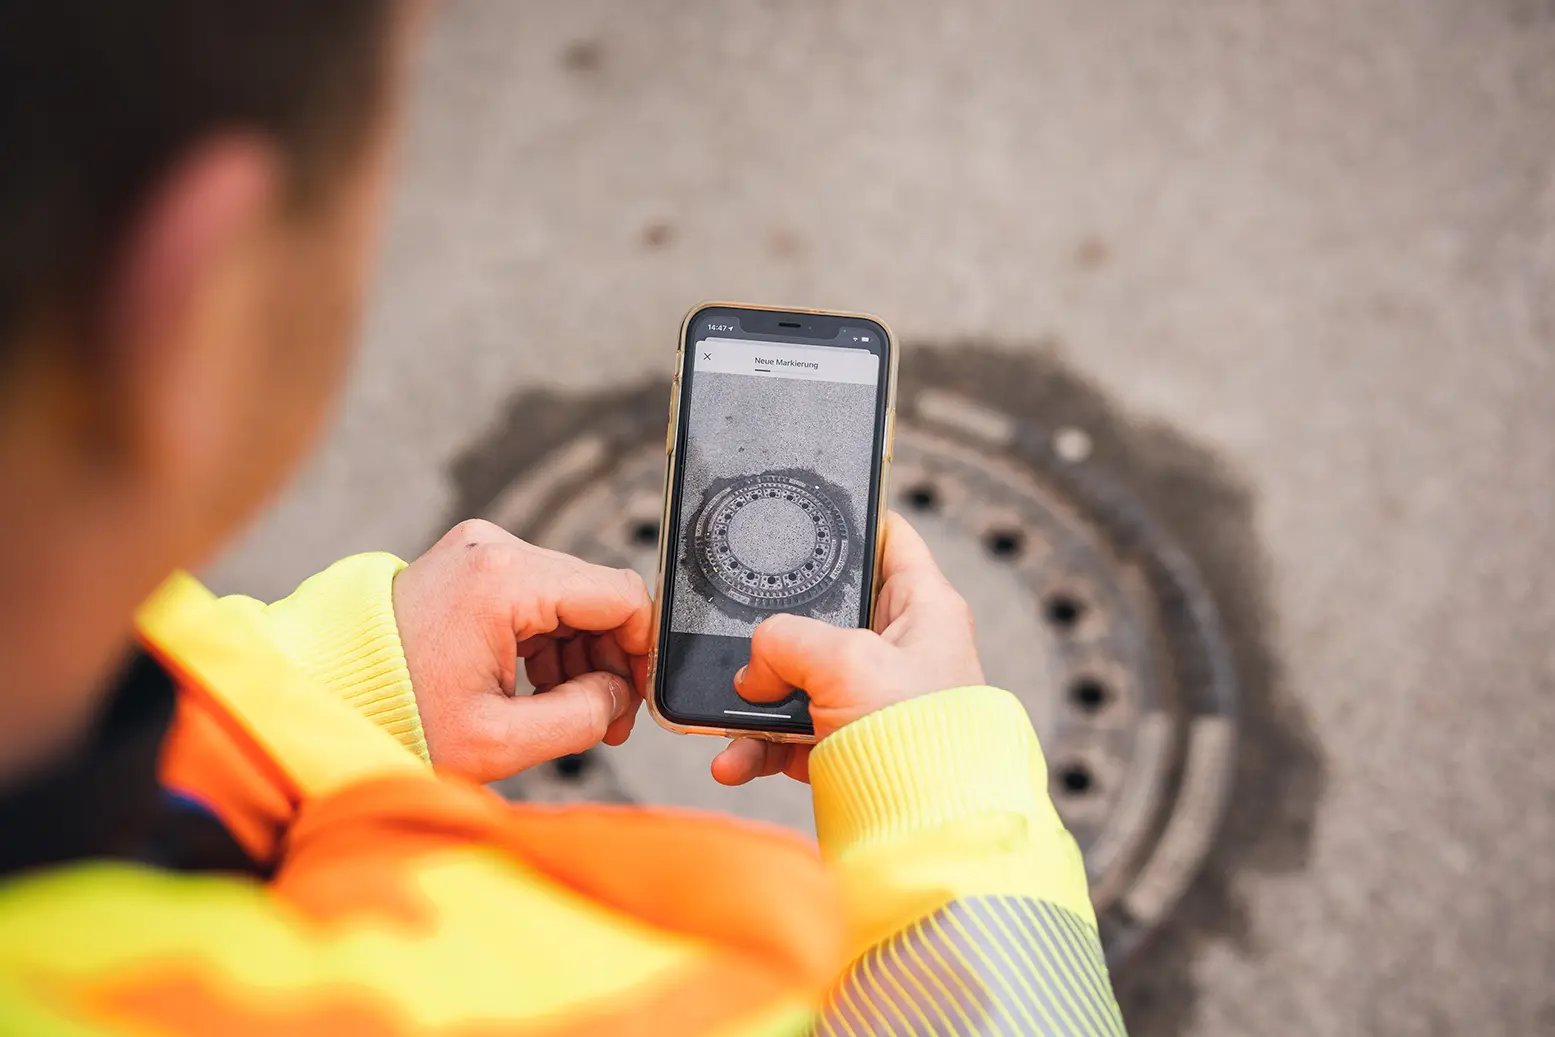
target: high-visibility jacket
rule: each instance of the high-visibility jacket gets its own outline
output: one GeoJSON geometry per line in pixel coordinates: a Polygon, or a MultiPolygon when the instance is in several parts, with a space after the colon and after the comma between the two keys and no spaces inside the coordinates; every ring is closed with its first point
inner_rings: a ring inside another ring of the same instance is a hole
{"type": "Polygon", "coordinates": [[[176,710],[160,749],[157,779],[168,794],[208,812],[257,865],[252,873],[175,870],[147,861],[79,858],[0,879],[0,1034],[723,1034],[1121,1034],[1078,850],[1049,801],[1045,764],[1027,716],[1012,695],[982,686],[947,690],[868,715],[821,742],[810,762],[819,845],[775,829],[692,812],[641,807],[516,805],[430,768],[394,620],[389,587],[402,562],[383,554],[344,560],[276,604],[213,596],[188,575],[173,575],[137,615],[142,645],[176,681],[176,710]]]}

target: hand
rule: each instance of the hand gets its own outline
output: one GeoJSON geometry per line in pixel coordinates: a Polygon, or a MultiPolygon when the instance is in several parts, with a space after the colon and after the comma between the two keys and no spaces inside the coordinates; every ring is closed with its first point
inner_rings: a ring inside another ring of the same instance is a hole
{"type": "MultiPolygon", "coordinates": [[[[972,615],[966,603],[941,573],[923,540],[897,512],[887,515],[882,548],[882,584],[876,605],[875,630],[839,628],[813,618],[781,614],[766,619],[753,633],[751,662],[735,675],[736,692],[753,703],[777,702],[802,687],[810,697],[810,714],[819,740],[862,716],[895,703],[948,688],[981,684],[985,681],[975,646],[972,615]]],[[[781,771],[798,780],[807,781],[810,746],[773,743],[750,737],[733,740],[711,763],[714,779],[733,786],[781,771]]]]}
{"type": "Polygon", "coordinates": [[[528,544],[487,521],[462,522],[396,577],[393,589],[394,612],[433,764],[482,782],[507,777],[532,765],[586,749],[602,740],[613,746],[627,740],[642,698],[651,624],[651,601],[642,579],[633,571],[600,566],[528,544]],[[534,696],[516,696],[516,667],[522,657],[534,696]]]}

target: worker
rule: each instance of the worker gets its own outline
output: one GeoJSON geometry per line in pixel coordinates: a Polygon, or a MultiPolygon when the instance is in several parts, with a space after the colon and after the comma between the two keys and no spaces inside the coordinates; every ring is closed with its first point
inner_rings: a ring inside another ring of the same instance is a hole
{"type": "Polygon", "coordinates": [[[384,553],[345,558],[274,603],[212,595],[188,573],[230,542],[309,451],[339,389],[360,312],[409,66],[431,11],[412,0],[144,0],[119,3],[0,2],[0,1032],[7,1034],[1122,1034],[1078,850],[1049,801],[1043,755],[1021,704],[984,683],[968,611],[914,531],[894,515],[885,530],[877,631],[846,630],[783,614],[761,624],[736,690],[756,702],[807,689],[819,739],[813,749],[736,740],[713,761],[714,778],[731,785],[782,772],[811,784],[819,843],[730,819],[636,806],[508,804],[482,784],[631,733],[644,681],[653,605],[639,577],[527,544],[486,522],[463,522],[410,565],[384,553]],[[519,661],[539,693],[519,696],[519,661]]]}

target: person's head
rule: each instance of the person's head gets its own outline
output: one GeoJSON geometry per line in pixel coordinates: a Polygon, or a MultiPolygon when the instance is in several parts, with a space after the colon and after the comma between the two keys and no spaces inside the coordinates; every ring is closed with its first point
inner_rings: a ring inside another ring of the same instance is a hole
{"type": "Polygon", "coordinates": [[[41,599],[76,594],[93,580],[143,594],[169,569],[202,560],[274,490],[316,435],[341,378],[361,303],[405,45],[415,13],[409,0],[138,0],[130,3],[0,0],[0,597],[0,623],[11,629],[52,622],[41,599]]]}

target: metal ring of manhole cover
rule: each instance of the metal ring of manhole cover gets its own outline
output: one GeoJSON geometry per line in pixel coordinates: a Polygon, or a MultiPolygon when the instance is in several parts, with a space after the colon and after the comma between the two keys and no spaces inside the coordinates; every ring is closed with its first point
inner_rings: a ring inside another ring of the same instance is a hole
{"type": "MultiPolygon", "coordinates": [[[[1236,680],[1218,616],[1194,564],[1163,531],[1136,494],[1089,459],[1089,439],[1083,428],[1056,428],[932,386],[904,383],[899,397],[891,503],[913,521],[973,608],[988,679],[1014,692],[1028,708],[1045,748],[1054,803],[1082,849],[1108,957],[1119,965],[1170,912],[1208,852],[1230,791],[1235,743],[1236,680]]],[[[502,471],[503,487],[484,509],[486,516],[536,543],[652,575],[664,483],[663,388],[655,385],[603,406],[581,399],[575,416],[558,422],[574,431],[541,455],[502,471]]],[[[684,764],[694,753],[684,743],[632,755],[646,721],[624,749],[590,754],[588,772],[575,765],[530,771],[506,784],[508,794],[541,799],[599,798],[673,802],[672,782],[705,782],[705,761],[684,764]]],[[[520,397],[513,413],[533,415],[537,409],[520,397]]],[[[793,812],[770,819],[803,825],[793,812]]]]}
{"type": "Polygon", "coordinates": [[[711,489],[695,512],[688,552],[710,589],[745,607],[771,612],[794,608],[819,598],[832,589],[845,567],[851,547],[851,535],[842,511],[820,484],[790,474],[764,473],[711,489]]]}

